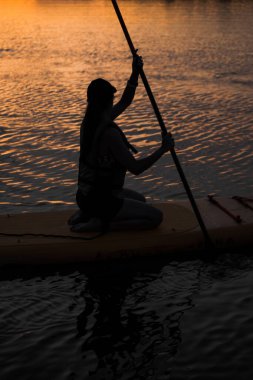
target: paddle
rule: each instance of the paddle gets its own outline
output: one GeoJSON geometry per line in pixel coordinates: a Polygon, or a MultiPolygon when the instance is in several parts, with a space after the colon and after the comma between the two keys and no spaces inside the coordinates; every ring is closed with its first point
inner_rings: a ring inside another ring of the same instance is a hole
{"type": "MultiPolygon", "coordinates": [[[[205,225],[196,203],[188,183],[174,148],[172,147],[170,151],[175,164],[189,199],[192,207],[204,236],[206,244],[209,248],[214,246],[205,225]]],[[[155,113],[161,129],[162,136],[169,135],[171,136],[171,133],[168,133],[152,91],[142,67],[140,70],[140,75],[155,113]]],[[[137,51],[134,46],[119,8],[116,0],[112,0],[112,3],[120,23],[126,39],[128,43],[130,49],[133,56],[137,56],[137,51]]]]}

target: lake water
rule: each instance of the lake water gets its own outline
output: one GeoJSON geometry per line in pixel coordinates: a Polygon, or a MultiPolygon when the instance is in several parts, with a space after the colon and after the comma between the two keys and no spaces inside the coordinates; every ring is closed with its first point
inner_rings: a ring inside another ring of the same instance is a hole
{"type": "MultiPolygon", "coordinates": [[[[86,266],[40,269],[1,269],[0,296],[0,379],[142,379],[230,379],[233,375],[244,380],[252,379],[253,373],[251,361],[253,352],[252,315],[253,261],[250,254],[238,255],[225,252],[214,264],[204,263],[200,260],[181,262],[158,261],[117,264],[108,264],[104,267],[86,266]]],[[[86,105],[86,89],[92,78],[103,77],[111,81],[121,95],[131,70],[131,56],[110,1],[66,0],[0,0],[0,128],[1,170],[0,201],[1,213],[73,208],[76,187],[80,124],[86,105]]],[[[253,191],[253,2],[232,0],[152,1],[123,0],[119,4],[134,42],[145,62],[145,70],[167,126],[175,136],[177,152],[195,197],[205,197],[209,192],[227,196],[240,195],[252,196],[253,191]]],[[[140,83],[133,104],[117,121],[141,155],[146,155],[160,145],[160,131],[144,89],[140,83]]],[[[171,158],[168,154],[139,178],[128,176],[127,186],[144,193],[149,200],[185,199],[185,193],[171,158]]]]}

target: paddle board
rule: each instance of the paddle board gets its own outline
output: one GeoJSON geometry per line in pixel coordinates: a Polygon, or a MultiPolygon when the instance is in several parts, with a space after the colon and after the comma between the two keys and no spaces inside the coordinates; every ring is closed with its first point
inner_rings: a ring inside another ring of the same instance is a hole
{"type": "MultiPolygon", "coordinates": [[[[164,254],[168,255],[183,252],[190,252],[199,250],[204,248],[204,241],[203,236],[189,202],[190,201],[169,201],[153,205],[162,210],[164,217],[162,224],[154,230],[142,231],[125,231],[109,232],[93,240],[87,241],[79,238],[91,236],[97,233],[75,233],[70,231],[67,221],[75,210],[68,210],[0,215],[0,265],[9,264],[41,264],[94,261],[140,256],[164,254]],[[45,237],[41,235],[57,235],[57,237],[45,237]],[[17,234],[22,236],[8,236],[8,234],[17,234]],[[37,236],[30,236],[25,234],[33,234],[37,236]]],[[[241,223],[237,222],[207,199],[197,199],[197,204],[212,240],[217,247],[231,248],[253,246],[253,211],[231,198],[217,198],[218,202],[235,215],[240,215],[241,223]]]]}

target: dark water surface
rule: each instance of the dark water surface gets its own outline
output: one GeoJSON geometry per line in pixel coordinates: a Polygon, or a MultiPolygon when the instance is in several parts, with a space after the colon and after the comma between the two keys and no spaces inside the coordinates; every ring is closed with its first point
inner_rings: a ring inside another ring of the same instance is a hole
{"type": "Polygon", "coordinates": [[[17,270],[1,271],[0,293],[1,301],[0,321],[1,379],[102,379],[231,379],[236,373],[236,378],[247,380],[251,379],[253,374],[252,358],[253,336],[252,330],[253,318],[252,280],[253,260],[251,256],[225,254],[212,264],[197,260],[181,262],[154,261],[111,264],[96,266],[42,270],[20,274],[17,270]]]}
{"type": "MultiPolygon", "coordinates": [[[[253,333],[253,258],[250,251],[246,254],[225,253],[212,264],[198,259],[184,262],[161,260],[82,266],[45,268],[0,268],[0,380],[24,379],[39,380],[106,379],[110,380],[138,379],[253,379],[253,333]]],[[[86,105],[85,96],[88,83],[99,75],[111,80],[121,94],[130,73],[131,58],[110,1],[0,0],[0,128],[1,170],[0,201],[1,213],[68,208],[73,207],[77,173],[79,126],[86,105]]],[[[145,69],[166,122],[175,137],[179,156],[196,198],[212,192],[222,195],[252,195],[253,142],[253,1],[160,1],[121,0],[120,5],[131,34],[145,61],[145,69]]],[[[144,90],[140,84],[134,103],[118,121],[131,141],[144,155],[159,145],[160,133],[144,90]]],[[[140,178],[127,178],[127,184],[153,200],[186,198],[171,158],[166,156],[140,178]]]]}

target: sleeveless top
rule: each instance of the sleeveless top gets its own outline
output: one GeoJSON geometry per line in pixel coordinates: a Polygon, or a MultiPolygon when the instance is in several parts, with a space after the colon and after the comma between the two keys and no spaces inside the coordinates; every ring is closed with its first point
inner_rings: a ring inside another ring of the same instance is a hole
{"type": "MultiPolygon", "coordinates": [[[[103,196],[117,192],[123,188],[126,173],[126,169],[119,164],[109,150],[106,154],[100,154],[99,149],[100,143],[103,137],[103,131],[97,141],[97,145],[94,156],[83,159],[82,156],[82,140],[81,143],[81,148],[79,163],[78,185],[78,189],[82,194],[85,197],[92,193],[100,194],[103,196]]],[[[119,127],[113,122],[106,128],[114,128],[119,131],[126,146],[136,152],[135,148],[128,142],[126,137],[119,127]]],[[[82,132],[81,134],[81,140],[82,138],[82,132]]]]}

